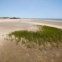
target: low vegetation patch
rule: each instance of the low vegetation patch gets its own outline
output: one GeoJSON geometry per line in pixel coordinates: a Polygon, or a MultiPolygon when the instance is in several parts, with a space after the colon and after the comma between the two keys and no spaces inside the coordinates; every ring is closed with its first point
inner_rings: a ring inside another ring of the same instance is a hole
{"type": "Polygon", "coordinates": [[[25,31],[27,30],[23,31],[25,30],[21,31],[15,31],[9,34],[9,37],[17,42],[17,43],[20,42],[23,44],[24,44],[29,47],[31,47],[35,45],[42,46],[40,45],[46,46],[47,44],[51,44],[50,45],[58,47],[61,42],[62,44],[62,30],[57,28],[46,26],[38,26],[39,30],[40,31],[35,32],[31,31],[25,31]]]}

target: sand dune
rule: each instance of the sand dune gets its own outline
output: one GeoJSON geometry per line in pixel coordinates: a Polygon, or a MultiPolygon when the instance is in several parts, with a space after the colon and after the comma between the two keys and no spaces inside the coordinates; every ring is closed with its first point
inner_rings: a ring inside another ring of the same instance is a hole
{"type": "Polygon", "coordinates": [[[21,47],[17,45],[13,42],[5,41],[4,39],[8,33],[9,33],[16,30],[30,30],[34,31],[38,30],[38,28],[32,25],[43,25],[55,27],[62,29],[62,22],[56,21],[44,21],[29,19],[0,19],[0,62],[62,62],[62,56],[61,52],[62,54],[62,49],[60,48],[48,49],[50,50],[46,49],[48,50],[42,50],[42,52],[38,51],[40,50],[34,49],[27,49],[21,46],[21,47]]]}
{"type": "MultiPolygon", "coordinates": [[[[17,30],[29,30],[33,31],[31,30],[36,31],[38,29],[34,26],[32,25],[43,25],[50,26],[62,29],[62,21],[55,21],[43,20],[45,21],[41,20],[29,19],[0,19],[0,39],[4,38],[6,35],[7,34],[10,32],[17,30]]],[[[1,42],[1,41],[0,40],[0,42],[1,42]]]]}

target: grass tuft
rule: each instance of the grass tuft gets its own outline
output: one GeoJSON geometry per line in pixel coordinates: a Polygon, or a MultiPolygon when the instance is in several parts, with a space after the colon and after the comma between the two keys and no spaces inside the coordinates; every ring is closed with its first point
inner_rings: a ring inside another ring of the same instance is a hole
{"type": "Polygon", "coordinates": [[[25,30],[21,31],[15,31],[9,34],[9,38],[10,37],[14,36],[14,39],[16,39],[16,42],[23,42],[21,43],[28,45],[26,46],[30,47],[33,46],[29,44],[34,44],[35,46],[35,44],[39,46],[44,45],[44,46],[48,43],[49,43],[54,46],[57,46],[58,47],[60,42],[61,44],[62,42],[62,30],[57,28],[46,26],[38,26],[39,30],[40,31],[35,32],[29,31],[23,31],[25,30]]]}

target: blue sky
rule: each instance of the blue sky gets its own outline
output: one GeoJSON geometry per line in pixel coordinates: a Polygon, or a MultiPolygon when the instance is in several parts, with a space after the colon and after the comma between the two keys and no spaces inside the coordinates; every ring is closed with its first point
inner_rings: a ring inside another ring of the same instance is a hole
{"type": "Polygon", "coordinates": [[[0,17],[13,17],[16,16],[14,17],[28,18],[62,18],[62,0],[0,0],[0,17]]]}

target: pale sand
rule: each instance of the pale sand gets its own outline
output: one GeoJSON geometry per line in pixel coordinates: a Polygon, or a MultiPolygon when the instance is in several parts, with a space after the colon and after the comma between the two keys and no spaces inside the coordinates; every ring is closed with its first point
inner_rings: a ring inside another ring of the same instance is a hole
{"type": "Polygon", "coordinates": [[[62,51],[62,48],[58,48],[43,50],[40,52],[39,50],[35,49],[27,49],[21,46],[22,47],[20,47],[13,42],[9,42],[8,40],[7,42],[3,39],[7,36],[5,35],[13,31],[18,30],[30,30],[34,31],[38,30],[37,27],[33,26],[34,25],[43,25],[55,27],[62,29],[62,22],[56,21],[44,21],[36,20],[36,21],[32,19],[13,19],[15,20],[11,19],[0,19],[0,62],[62,62],[62,53],[61,55],[62,51]]]}
{"type": "Polygon", "coordinates": [[[37,20],[31,19],[33,20],[27,22],[21,21],[24,23],[26,23],[36,25],[42,25],[54,27],[62,29],[62,21],[57,20],[59,21],[53,20],[37,20]]]}

